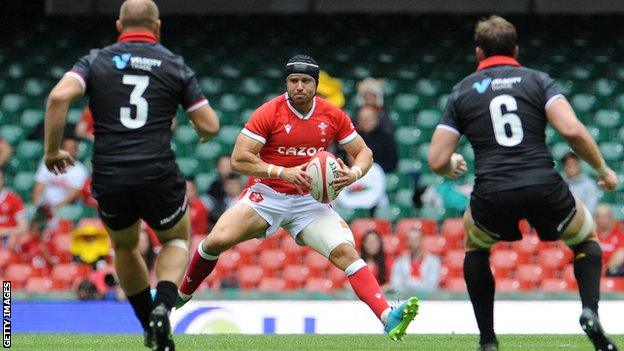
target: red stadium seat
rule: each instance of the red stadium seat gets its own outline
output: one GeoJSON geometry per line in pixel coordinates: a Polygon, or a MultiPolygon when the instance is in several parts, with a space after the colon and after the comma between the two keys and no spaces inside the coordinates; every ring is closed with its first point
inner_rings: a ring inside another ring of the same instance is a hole
{"type": "Polygon", "coordinates": [[[32,277],[27,280],[25,285],[24,290],[31,293],[39,293],[56,290],[63,290],[68,288],[68,286],[65,282],[58,280],[54,280],[49,278],[41,277],[32,277]]]}
{"type": "Polygon", "coordinates": [[[565,279],[558,279],[551,278],[543,280],[540,286],[540,290],[543,292],[552,293],[557,293],[566,292],[571,290],[574,288],[569,285],[565,279]]]}
{"type": "Polygon", "coordinates": [[[330,293],[334,288],[332,280],[324,278],[313,277],[308,279],[305,285],[305,290],[311,292],[330,293]]]}
{"type": "Polygon", "coordinates": [[[498,278],[495,280],[496,288],[496,292],[516,292],[521,290],[521,285],[520,281],[516,279],[506,278],[498,278]]]}
{"type": "Polygon", "coordinates": [[[285,237],[281,240],[280,247],[284,252],[286,256],[286,262],[290,264],[301,264],[306,252],[310,250],[305,246],[301,246],[296,243],[295,240],[289,237],[285,237]]]}
{"type": "Polygon", "coordinates": [[[69,253],[69,249],[71,240],[71,234],[57,234],[52,236],[51,241],[51,250],[56,253],[69,253]]]}
{"type": "Polygon", "coordinates": [[[449,291],[456,292],[463,292],[467,291],[466,284],[464,278],[451,278],[446,281],[444,288],[449,291]]]}
{"type": "Polygon", "coordinates": [[[624,292],[624,277],[603,277],[601,280],[601,291],[604,292],[624,292]]]}
{"type": "Polygon", "coordinates": [[[326,272],[332,264],[329,260],[318,253],[314,251],[309,251],[306,255],[304,259],[304,263],[310,270],[310,277],[322,277],[326,275],[326,272]]]}
{"type": "Polygon", "coordinates": [[[381,237],[382,240],[384,253],[388,256],[394,256],[400,253],[402,249],[400,239],[395,235],[387,235],[381,237]]]}
{"type": "Polygon", "coordinates": [[[345,272],[342,270],[332,265],[330,266],[328,273],[328,278],[332,280],[335,289],[338,289],[343,288],[346,283],[348,279],[345,272]]]}
{"type": "Polygon", "coordinates": [[[279,248],[280,242],[280,240],[283,234],[288,235],[288,234],[284,229],[280,228],[280,230],[274,234],[271,235],[264,239],[260,240],[260,242],[259,249],[263,251],[264,250],[270,250],[279,248]]]}
{"type": "Polygon", "coordinates": [[[21,286],[25,283],[28,278],[42,276],[41,274],[37,274],[37,271],[32,268],[29,264],[19,263],[8,266],[5,272],[4,277],[6,279],[16,283],[21,286]]]}
{"type": "Polygon", "coordinates": [[[257,289],[262,292],[283,292],[286,288],[286,282],[284,279],[271,277],[264,277],[260,282],[257,289]]]}
{"type": "Polygon", "coordinates": [[[463,241],[465,233],[463,223],[463,218],[449,218],[444,221],[442,227],[441,234],[453,245],[461,245],[463,241]]]}
{"type": "Polygon", "coordinates": [[[402,236],[409,230],[413,228],[417,228],[421,230],[424,235],[433,235],[438,233],[437,223],[433,220],[417,218],[404,218],[397,221],[396,226],[396,235],[402,236]]]}
{"type": "Polygon", "coordinates": [[[278,249],[274,250],[265,250],[260,253],[258,261],[260,266],[262,267],[264,271],[266,276],[271,277],[275,276],[276,272],[281,269],[285,265],[286,259],[286,254],[281,250],[278,249]]]}
{"type": "Polygon", "coordinates": [[[510,273],[516,268],[519,263],[519,256],[517,252],[512,250],[498,250],[492,252],[490,256],[490,263],[491,267],[495,270],[495,277],[510,277],[510,273]]]}
{"type": "Polygon", "coordinates": [[[540,241],[537,235],[529,234],[524,234],[522,240],[513,243],[512,245],[515,250],[519,253],[521,261],[525,263],[532,263],[533,257],[537,254],[540,241]]]}
{"type": "Polygon", "coordinates": [[[538,262],[544,269],[549,271],[554,272],[561,270],[564,266],[570,262],[571,254],[567,253],[565,249],[557,248],[553,248],[549,249],[545,249],[538,253],[538,262]]]}
{"type": "Polygon", "coordinates": [[[352,221],[350,227],[353,233],[354,238],[356,247],[359,247],[363,238],[367,231],[374,230],[382,236],[386,235],[390,235],[392,231],[391,222],[387,220],[378,219],[370,218],[360,218],[352,221]]]}
{"type": "Polygon", "coordinates": [[[62,234],[70,234],[73,229],[73,221],[70,219],[64,218],[62,218],[58,220],[57,230],[56,228],[57,233],[62,234]]]}
{"type": "Polygon", "coordinates": [[[17,263],[21,260],[18,254],[11,250],[2,248],[1,250],[0,248],[0,269],[3,269],[12,264],[17,263]]]}
{"type": "Polygon", "coordinates": [[[572,263],[568,263],[563,269],[561,275],[562,279],[566,280],[566,281],[570,287],[576,288],[577,286],[577,282],[574,273],[574,268],[572,263]]]}
{"type": "Polygon", "coordinates": [[[234,250],[230,249],[220,254],[217,263],[215,270],[219,276],[225,276],[230,274],[236,270],[236,268],[242,265],[240,253],[234,250]]]}
{"type": "Polygon", "coordinates": [[[65,283],[71,285],[78,280],[79,281],[86,279],[91,271],[91,266],[87,264],[77,264],[70,263],[66,264],[58,264],[53,267],[51,273],[51,278],[65,283]]]}
{"type": "Polygon", "coordinates": [[[301,288],[303,284],[308,278],[310,274],[310,271],[308,267],[303,265],[289,265],[284,268],[282,273],[282,277],[286,282],[286,289],[297,289],[301,288]]]}
{"type": "Polygon", "coordinates": [[[257,239],[252,239],[244,242],[240,243],[235,246],[236,251],[240,253],[241,257],[241,263],[246,264],[251,264],[257,262],[257,257],[260,252],[260,246],[262,242],[257,239]]]}
{"type": "Polygon", "coordinates": [[[520,282],[523,289],[532,289],[537,287],[545,277],[545,273],[543,269],[540,265],[534,264],[524,264],[518,266],[516,270],[516,277],[520,282]]]}
{"type": "Polygon", "coordinates": [[[255,289],[258,284],[263,277],[264,271],[260,266],[256,265],[246,265],[248,266],[243,266],[238,269],[236,277],[239,284],[242,289],[255,289]]]}
{"type": "Polygon", "coordinates": [[[462,277],[463,267],[463,263],[465,254],[464,250],[451,250],[446,253],[443,259],[443,264],[448,268],[450,277],[462,277]]]}
{"type": "Polygon", "coordinates": [[[442,236],[438,235],[427,235],[429,236],[424,236],[423,241],[423,247],[424,251],[440,256],[446,252],[448,248],[448,242],[446,238],[442,236]]]}

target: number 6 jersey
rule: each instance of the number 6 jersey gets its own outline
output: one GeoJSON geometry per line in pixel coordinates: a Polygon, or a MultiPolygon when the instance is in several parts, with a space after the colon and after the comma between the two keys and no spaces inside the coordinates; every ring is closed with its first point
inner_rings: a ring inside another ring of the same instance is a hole
{"type": "Polygon", "coordinates": [[[493,56],[480,62],[477,71],[464,79],[454,87],[446,106],[442,122],[437,126],[461,135],[465,135],[474,149],[476,169],[475,191],[483,193],[516,188],[537,184],[555,183],[562,179],[554,169],[554,164],[545,142],[545,130],[547,123],[545,109],[549,104],[563,96],[557,89],[553,80],[545,73],[521,67],[514,58],[506,56],[493,56]]]}
{"type": "Polygon", "coordinates": [[[153,34],[143,31],[127,31],[120,36],[117,43],[104,48],[91,50],[90,54],[82,57],[67,74],[78,80],[85,90],[93,116],[95,138],[92,162],[94,183],[113,185],[134,185],[154,182],[178,170],[171,146],[171,124],[180,103],[187,112],[191,112],[209,103],[201,92],[192,70],[186,66],[182,58],[172,53],[157,42],[153,34]]]}

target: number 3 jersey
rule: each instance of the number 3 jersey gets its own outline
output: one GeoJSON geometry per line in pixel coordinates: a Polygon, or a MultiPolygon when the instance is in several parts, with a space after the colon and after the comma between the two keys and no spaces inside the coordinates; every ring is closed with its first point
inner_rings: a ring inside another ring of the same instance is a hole
{"type": "Polygon", "coordinates": [[[548,105],[563,96],[556,87],[554,81],[545,73],[521,67],[514,58],[506,56],[493,56],[480,62],[477,71],[464,79],[454,87],[446,106],[442,122],[438,126],[459,135],[465,135],[474,149],[476,169],[475,191],[484,193],[517,188],[537,184],[554,183],[562,179],[554,169],[554,164],[545,141],[545,130],[547,123],[545,110],[548,105]]]}
{"type": "Polygon", "coordinates": [[[193,71],[185,65],[184,60],[159,44],[152,33],[141,31],[130,31],[122,34],[117,43],[104,48],[91,50],[90,54],[82,57],[66,75],[76,78],[82,85],[88,98],[94,121],[93,183],[113,185],[134,185],[154,182],[178,170],[171,146],[172,132],[170,128],[179,104],[189,113],[209,103],[201,92],[193,71]]]}

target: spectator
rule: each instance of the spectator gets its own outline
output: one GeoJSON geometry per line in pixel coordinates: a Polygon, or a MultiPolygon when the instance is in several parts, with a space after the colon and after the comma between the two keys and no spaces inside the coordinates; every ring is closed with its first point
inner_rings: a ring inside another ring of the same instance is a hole
{"type": "Polygon", "coordinates": [[[224,211],[234,205],[237,201],[243,190],[244,185],[240,174],[232,173],[225,178],[223,185],[225,192],[225,197],[222,204],[224,211]]]}
{"type": "Polygon", "coordinates": [[[225,178],[233,173],[231,166],[230,155],[222,155],[217,160],[217,168],[218,176],[209,187],[204,202],[205,207],[210,213],[209,219],[211,224],[214,224],[216,221],[225,210],[217,205],[222,204],[226,195],[223,185],[225,178]]]}
{"type": "Polygon", "coordinates": [[[416,290],[432,291],[437,289],[439,285],[441,270],[441,261],[437,256],[423,251],[423,235],[421,231],[415,227],[407,231],[406,236],[408,251],[394,262],[392,269],[391,284],[393,289],[400,292],[409,292],[416,290]]]}
{"type": "Polygon", "coordinates": [[[369,171],[360,179],[341,191],[334,203],[335,207],[339,208],[360,209],[369,209],[372,218],[374,211],[377,206],[384,206],[388,204],[388,197],[386,191],[386,177],[384,171],[377,163],[373,163],[369,171]]]}
{"type": "Polygon", "coordinates": [[[367,264],[377,280],[382,290],[386,291],[390,286],[389,282],[390,280],[390,273],[392,265],[392,261],[390,257],[386,258],[381,237],[375,230],[370,230],[364,235],[361,246],[361,257],[367,264]]]}
{"type": "Polygon", "coordinates": [[[62,149],[66,150],[75,159],[75,165],[68,168],[66,173],[56,175],[47,170],[47,169],[42,161],[36,173],[35,178],[36,183],[32,195],[32,203],[43,211],[48,213],[48,228],[56,228],[56,211],[63,206],[70,204],[75,200],[80,197],[84,184],[88,177],[88,171],[86,167],[76,159],[78,150],[76,140],[71,138],[65,138],[62,143],[62,149]]]}
{"type": "Polygon", "coordinates": [[[198,196],[196,184],[194,183],[194,179],[190,178],[187,178],[186,183],[186,194],[188,201],[190,221],[191,223],[191,235],[204,234],[204,235],[208,233],[208,213],[202,201],[198,196]]]}
{"type": "Polygon", "coordinates": [[[94,140],[94,123],[92,113],[89,107],[85,107],[81,116],[75,128],[74,133],[76,137],[81,139],[86,140],[93,142],[94,140]]]}
{"type": "Polygon", "coordinates": [[[611,206],[607,204],[599,204],[596,209],[594,216],[596,224],[596,230],[602,251],[603,267],[607,275],[624,275],[624,233],[622,232],[621,223],[614,220],[611,206]]]}
{"type": "Polygon", "coordinates": [[[396,169],[398,161],[398,155],[393,135],[384,131],[379,124],[379,116],[377,111],[374,107],[364,106],[358,110],[356,125],[357,130],[373,153],[376,161],[386,173],[392,172],[396,169]]]}
{"type": "Polygon", "coordinates": [[[342,84],[340,80],[336,78],[332,77],[325,71],[321,70],[319,74],[319,81],[317,89],[317,96],[321,97],[329,102],[333,105],[339,108],[343,108],[345,102],[345,98],[342,92],[342,84]]]}
{"type": "Polygon", "coordinates": [[[14,248],[18,241],[20,236],[26,233],[28,229],[28,223],[25,214],[23,202],[20,196],[17,194],[4,187],[4,172],[0,168],[0,235],[3,239],[7,247],[14,249],[14,248]]]}
{"type": "Polygon", "coordinates": [[[589,211],[593,214],[599,199],[599,190],[594,180],[581,171],[581,166],[579,157],[574,152],[568,152],[562,157],[561,162],[564,168],[565,180],[569,186],[571,192],[583,202],[589,211]]]}
{"type": "Polygon", "coordinates": [[[76,262],[81,263],[86,263],[91,264],[95,269],[99,266],[107,264],[106,260],[110,254],[111,245],[106,231],[100,221],[96,219],[83,219],[77,227],[72,233],[69,250],[76,262]]]}
{"type": "Polygon", "coordinates": [[[13,152],[13,150],[10,144],[4,140],[5,139],[0,138],[0,168],[4,167],[10,158],[13,152]]]}
{"type": "Polygon", "coordinates": [[[367,78],[357,84],[357,98],[358,106],[362,107],[367,106],[375,109],[379,116],[381,129],[387,134],[394,135],[395,127],[393,122],[384,108],[383,81],[375,78],[367,78]]]}

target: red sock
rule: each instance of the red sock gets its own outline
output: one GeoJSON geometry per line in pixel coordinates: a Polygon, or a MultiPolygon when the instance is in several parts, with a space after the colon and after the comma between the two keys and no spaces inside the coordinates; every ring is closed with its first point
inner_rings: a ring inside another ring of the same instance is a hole
{"type": "Polygon", "coordinates": [[[208,277],[215,267],[217,262],[218,256],[215,256],[207,254],[201,249],[202,242],[194,253],[190,265],[185,274],[179,288],[181,292],[187,295],[192,295],[202,283],[206,277],[208,277]]]}
{"type": "Polygon", "coordinates": [[[350,265],[345,271],[348,277],[350,283],[355,293],[362,302],[366,303],[379,319],[381,319],[381,315],[389,306],[381,289],[375,277],[369,268],[363,260],[359,259],[350,265]]]}

